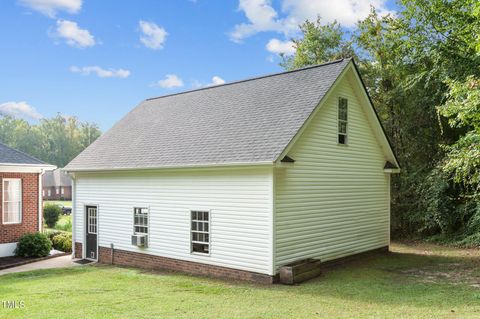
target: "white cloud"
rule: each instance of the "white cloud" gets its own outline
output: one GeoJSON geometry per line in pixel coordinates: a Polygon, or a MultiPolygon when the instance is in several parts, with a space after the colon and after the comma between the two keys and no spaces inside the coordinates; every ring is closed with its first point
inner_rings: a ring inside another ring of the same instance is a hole
{"type": "Polygon", "coordinates": [[[231,40],[235,42],[240,42],[245,38],[261,31],[273,31],[280,30],[282,27],[280,20],[276,19],[278,15],[275,9],[271,5],[271,0],[239,0],[239,10],[243,11],[250,23],[244,23],[236,25],[230,35],[231,40]]]}
{"type": "Polygon", "coordinates": [[[303,23],[306,19],[315,20],[319,14],[324,23],[332,22],[336,20],[345,27],[353,27],[357,21],[366,17],[370,12],[370,6],[373,5],[380,14],[390,13],[386,6],[387,0],[337,0],[333,2],[330,0],[282,0],[281,7],[282,17],[273,7],[270,0],[239,0],[239,10],[244,12],[244,13],[249,22],[236,25],[230,35],[231,40],[235,42],[240,42],[244,39],[257,33],[270,31],[282,33],[287,36],[295,34],[299,31],[298,26],[303,23]]]}
{"type": "Polygon", "coordinates": [[[8,115],[17,118],[29,119],[38,120],[44,117],[32,106],[31,106],[24,101],[19,102],[7,102],[0,104],[0,114],[8,115]]]}
{"type": "Polygon", "coordinates": [[[374,6],[377,10],[379,14],[385,14],[390,12],[386,6],[387,0],[337,0],[333,3],[328,0],[284,0],[282,4],[282,11],[288,13],[289,24],[299,24],[303,23],[305,19],[314,20],[319,14],[323,22],[332,22],[336,20],[342,25],[346,27],[353,27],[357,21],[366,18],[370,12],[370,7],[374,6]]]}
{"type": "Polygon", "coordinates": [[[149,22],[141,20],[139,22],[140,29],[143,34],[140,38],[140,40],[146,47],[157,50],[162,49],[165,42],[168,34],[165,29],[152,22],[149,22]]]}
{"type": "Polygon", "coordinates": [[[225,84],[225,80],[221,78],[218,76],[213,76],[211,81],[212,82],[208,84],[208,86],[212,86],[217,85],[225,84]]]}
{"type": "Polygon", "coordinates": [[[89,47],[95,45],[95,40],[93,35],[91,35],[89,31],[85,29],[81,29],[76,22],[65,20],[57,20],[57,26],[56,33],[52,36],[65,39],[67,44],[71,46],[83,48],[84,47],[89,47]]]}
{"type": "Polygon", "coordinates": [[[273,38],[267,43],[266,48],[269,52],[277,54],[283,54],[287,56],[293,55],[295,52],[294,42],[292,41],[283,41],[273,38]]]}
{"type": "Polygon", "coordinates": [[[156,86],[158,87],[170,89],[173,88],[182,87],[184,84],[182,80],[177,75],[173,74],[167,74],[165,78],[166,79],[160,80],[151,86],[156,86]]]}
{"type": "Polygon", "coordinates": [[[88,75],[92,73],[95,73],[98,77],[105,78],[126,78],[130,75],[130,71],[125,69],[112,69],[114,68],[105,69],[98,66],[86,66],[82,67],[72,66],[71,68],[70,66],[70,71],[75,73],[79,73],[83,75],[88,75]]]}
{"type": "Polygon", "coordinates": [[[216,75],[212,77],[211,82],[207,83],[201,83],[200,81],[196,80],[193,81],[192,86],[194,88],[199,88],[213,86],[224,84],[226,83],[226,81],[220,77],[216,75]]]}
{"type": "Polygon", "coordinates": [[[80,11],[82,4],[82,0],[19,0],[19,3],[31,9],[39,12],[45,15],[50,17],[54,17],[60,11],[64,11],[73,14],[77,13],[80,11]]]}

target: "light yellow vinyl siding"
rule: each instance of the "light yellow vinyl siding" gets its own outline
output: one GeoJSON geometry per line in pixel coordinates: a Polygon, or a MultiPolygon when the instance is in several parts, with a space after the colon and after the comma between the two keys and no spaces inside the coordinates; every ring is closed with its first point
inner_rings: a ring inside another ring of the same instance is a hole
{"type": "Polygon", "coordinates": [[[353,89],[353,84],[358,86],[351,74],[342,78],[288,153],[295,161],[293,167],[277,168],[275,175],[275,268],[293,261],[309,257],[316,257],[326,261],[389,245],[389,175],[384,173],[385,156],[374,135],[360,102],[353,89]],[[339,97],[348,98],[348,145],[337,145],[337,106],[339,97]]]}
{"type": "Polygon", "coordinates": [[[272,246],[271,242],[272,228],[272,197],[271,188],[273,175],[271,167],[241,168],[167,171],[152,173],[139,172],[129,173],[125,172],[86,174],[78,174],[76,184],[75,228],[77,241],[83,241],[84,227],[84,204],[99,204],[99,246],[109,247],[112,242],[116,249],[135,251],[184,260],[199,262],[267,274],[272,273],[272,246]],[[209,210],[211,214],[211,255],[190,254],[190,210],[209,210]],[[140,249],[130,244],[133,229],[133,206],[150,207],[149,248],[140,249]]]}

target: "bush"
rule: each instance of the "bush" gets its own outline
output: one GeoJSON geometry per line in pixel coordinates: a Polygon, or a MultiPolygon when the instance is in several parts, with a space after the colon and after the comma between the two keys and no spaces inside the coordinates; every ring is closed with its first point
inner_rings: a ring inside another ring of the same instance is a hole
{"type": "Polygon", "coordinates": [[[44,234],[48,237],[51,242],[53,242],[53,237],[55,237],[57,235],[65,233],[64,231],[58,230],[48,229],[44,231],[44,234]]]}
{"type": "Polygon", "coordinates": [[[45,206],[43,210],[44,212],[44,217],[46,225],[50,228],[54,227],[58,220],[60,215],[62,214],[62,210],[60,206],[52,204],[48,204],[50,205],[45,206]]]}
{"type": "Polygon", "coordinates": [[[56,223],[54,228],[58,230],[70,232],[72,231],[72,225],[71,216],[62,216],[64,217],[60,218],[58,222],[56,223]]]}
{"type": "Polygon", "coordinates": [[[48,256],[51,250],[52,246],[51,242],[45,234],[41,233],[29,233],[31,234],[26,234],[21,237],[17,246],[15,250],[15,255],[22,257],[43,257],[48,256]]]}
{"type": "Polygon", "coordinates": [[[52,239],[53,247],[57,250],[59,250],[65,252],[71,252],[72,250],[72,235],[71,233],[61,232],[63,233],[56,234],[52,239]]]}

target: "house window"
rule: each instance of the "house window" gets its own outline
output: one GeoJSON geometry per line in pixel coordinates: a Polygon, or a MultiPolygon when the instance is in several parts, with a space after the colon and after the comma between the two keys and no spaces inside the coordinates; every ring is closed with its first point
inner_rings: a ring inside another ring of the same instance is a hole
{"type": "Polygon", "coordinates": [[[95,207],[89,207],[87,208],[88,220],[88,233],[91,234],[97,234],[97,208],[95,207]]]}
{"type": "Polygon", "coordinates": [[[21,179],[3,179],[3,186],[2,184],[3,192],[3,224],[8,224],[21,223],[22,217],[22,186],[21,179]]]}
{"type": "Polygon", "coordinates": [[[209,254],[210,250],[210,234],[209,215],[209,211],[191,211],[191,252],[209,254]]]}
{"type": "Polygon", "coordinates": [[[348,119],[348,100],[345,98],[341,98],[340,96],[338,104],[338,144],[347,144],[347,139],[348,119]]]}
{"type": "Polygon", "coordinates": [[[56,193],[58,196],[59,192],[59,188],[56,188],[56,193]]]}
{"type": "Polygon", "coordinates": [[[45,190],[42,190],[42,195],[44,198],[45,194],[45,190]]]}
{"type": "Polygon", "coordinates": [[[139,207],[135,207],[134,210],[134,234],[148,234],[149,223],[148,220],[148,208],[143,207],[143,208],[139,207]]]}
{"type": "Polygon", "coordinates": [[[61,191],[61,195],[64,195],[64,188],[62,186],[61,191]]]}
{"type": "Polygon", "coordinates": [[[51,191],[52,190],[48,189],[48,197],[52,196],[51,195],[51,191]]]}

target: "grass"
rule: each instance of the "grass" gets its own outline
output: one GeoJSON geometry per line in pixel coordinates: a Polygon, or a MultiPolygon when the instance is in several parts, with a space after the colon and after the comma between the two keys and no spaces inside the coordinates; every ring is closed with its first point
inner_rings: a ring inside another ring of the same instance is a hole
{"type": "Polygon", "coordinates": [[[70,232],[72,231],[72,216],[70,215],[61,215],[58,220],[54,227],[56,230],[60,230],[70,232]]]}
{"type": "Polygon", "coordinates": [[[59,205],[67,207],[72,207],[72,201],[68,201],[46,200],[44,201],[43,202],[43,206],[50,205],[59,205]]]}
{"type": "Polygon", "coordinates": [[[0,300],[24,300],[24,309],[2,309],[0,304],[0,318],[26,317],[31,318],[185,318],[476,318],[480,317],[480,253],[476,250],[449,248],[427,244],[392,244],[393,253],[371,257],[339,267],[326,273],[321,277],[298,286],[264,286],[240,282],[223,281],[171,273],[146,272],[141,270],[108,266],[87,266],[64,269],[44,270],[1,276],[0,300]]]}

